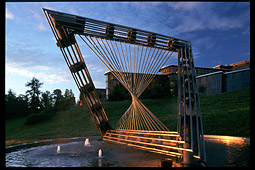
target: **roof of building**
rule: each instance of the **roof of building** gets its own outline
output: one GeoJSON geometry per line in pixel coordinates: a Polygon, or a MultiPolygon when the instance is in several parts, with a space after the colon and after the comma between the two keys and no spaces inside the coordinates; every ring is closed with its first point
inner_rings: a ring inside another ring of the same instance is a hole
{"type": "Polygon", "coordinates": [[[250,71],[250,68],[246,68],[244,69],[236,70],[228,72],[223,73],[225,74],[230,74],[238,72],[249,71],[250,71]]]}
{"type": "MultiPolygon", "coordinates": [[[[241,66],[246,64],[250,64],[250,60],[246,60],[244,61],[243,61],[231,64],[226,66],[220,65],[214,66],[213,68],[207,67],[194,67],[197,69],[208,69],[213,70],[226,71],[230,71],[231,70],[230,67],[236,67],[241,66]]],[[[167,65],[162,67],[161,67],[159,71],[160,71],[168,67],[178,67],[178,65],[167,65]]],[[[106,75],[112,71],[108,71],[103,74],[106,75]]],[[[203,75],[207,75],[209,74],[205,74],[203,75]]],[[[209,75],[211,74],[210,72],[209,75]]],[[[159,75],[161,74],[156,74],[159,75]]],[[[229,73],[231,72],[227,72],[229,73]]]]}
{"type": "Polygon", "coordinates": [[[104,75],[108,75],[106,74],[111,73],[110,69],[109,71],[105,72],[104,75]]]}
{"type": "Polygon", "coordinates": [[[249,64],[250,64],[250,60],[247,60],[243,61],[231,64],[229,65],[235,67],[244,65],[249,64]]]}
{"type": "Polygon", "coordinates": [[[205,74],[198,76],[195,77],[198,78],[209,76],[211,75],[223,73],[223,71],[216,71],[218,72],[214,72],[206,74],[205,74]]]}
{"type": "MultiPolygon", "coordinates": [[[[207,67],[196,67],[194,68],[201,69],[213,69],[213,70],[217,69],[219,70],[226,71],[230,70],[231,67],[236,67],[248,64],[250,64],[250,60],[247,60],[243,61],[231,64],[226,66],[220,65],[214,66],[213,68],[207,67]]],[[[170,67],[178,67],[178,65],[166,65],[168,66],[164,66],[160,68],[160,71],[165,68],[170,67]]]]}
{"type": "Polygon", "coordinates": [[[225,65],[219,65],[212,67],[215,68],[227,68],[231,67],[229,68],[241,66],[243,65],[250,64],[250,60],[247,60],[239,62],[224,66],[225,65]]]}
{"type": "MultiPolygon", "coordinates": [[[[205,69],[218,70],[227,71],[231,69],[221,68],[217,68],[203,67],[194,67],[197,69],[205,69]]],[[[178,65],[169,65],[161,67],[159,71],[161,71],[161,70],[166,68],[169,67],[178,67],[178,65]]]]}
{"type": "MultiPolygon", "coordinates": [[[[105,72],[104,75],[106,75],[112,72],[113,71],[108,70],[110,71],[105,72]]],[[[149,73],[135,73],[138,74],[151,74],[149,73]]],[[[154,75],[160,76],[163,74],[156,74],[154,75]]],[[[124,72],[127,73],[129,72],[124,72]]],[[[122,71],[122,73],[123,73],[123,72],[122,71]]]]}
{"type": "Polygon", "coordinates": [[[230,74],[239,72],[248,71],[250,70],[250,68],[246,68],[244,69],[236,70],[228,72],[225,72],[225,73],[222,71],[214,72],[206,74],[200,75],[201,76],[196,76],[196,78],[199,78],[208,76],[221,73],[226,74],[230,74]]]}
{"type": "Polygon", "coordinates": [[[221,65],[216,65],[218,66],[214,66],[213,68],[218,69],[231,69],[233,67],[228,65],[227,66],[221,65]]]}

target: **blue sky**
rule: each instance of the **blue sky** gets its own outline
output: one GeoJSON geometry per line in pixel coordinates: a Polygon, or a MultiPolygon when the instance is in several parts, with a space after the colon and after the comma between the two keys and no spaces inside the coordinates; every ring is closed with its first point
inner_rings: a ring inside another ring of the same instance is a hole
{"type": "MultiPolygon", "coordinates": [[[[118,2],[6,2],[5,29],[5,94],[10,88],[18,94],[24,94],[27,89],[24,84],[29,81],[34,77],[38,78],[43,83],[42,92],[47,90],[52,93],[54,89],[60,88],[63,92],[67,89],[72,89],[77,99],[80,93],[77,88],[61,53],[57,46],[54,37],[43,13],[42,8],[50,9],[95,19],[150,31],[182,39],[191,41],[195,62],[195,66],[207,67],[211,67],[222,64],[223,65],[250,59],[250,2],[177,2],[155,1],[143,2],[145,1],[123,2],[118,2]]],[[[95,85],[98,88],[105,88],[106,86],[104,73],[108,70],[81,40],[77,39],[84,58],[95,85]]],[[[176,54],[174,54],[166,65],[177,63],[176,54]]]]}

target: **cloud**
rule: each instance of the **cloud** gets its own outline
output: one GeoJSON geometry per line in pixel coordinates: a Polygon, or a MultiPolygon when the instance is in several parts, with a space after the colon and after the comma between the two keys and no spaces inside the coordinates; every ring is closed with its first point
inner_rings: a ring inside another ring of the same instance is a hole
{"type": "Polygon", "coordinates": [[[55,10],[56,12],[57,8],[58,4],[57,6],[56,3],[46,2],[41,2],[40,4],[42,8],[48,9],[51,10],[55,10]]]}
{"type": "Polygon", "coordinates": [[[178,2],[180,3],[169,4],[169,6],[172,6],[174,10],[182,9],[183,10],[191,10],[195,8],[198,4],[197,2],[187,2],[189,3],[185,2],[178,2]]]}
{"type": "Polygon", "coordinates": [[[48,28],[45,27],[42,22],[36,27],[36,28],[42,31],[48,31],[48,28]]]}
{"type": "Polygon", "coordinates": [[[46,71],[52,69],[48,66],[37,66],[36,68],[40,70],[45,70],[46,71]]]}
{"type": "Polygon", "coordinates": [[[200,2],[181,2],[173,4],[171,3],[168,5],[174,10],[173,13],[175,13],[175,21],[177,26],[174,28],[180,32],[189,32],[201,30],[225,30],[223,31],[234,29],[243,28],[249,21],[249,7],[242,11],[235,11],[234,8],[236,4],[234,3],[220,3],[200,2]]]}
{"type": "Polygon", "coordinates": [[[200,52],[197,48],[193,47],[192,46],[192,51],[193,57],[195,60],[199,58],[201,58],[201,56],[200,52]]]}
{"type": "MultiPolygon", "coordinates": [[[[49,2],[42,2],[38,3],[24,3],[22,10],[17,10],[20,6],[15,8],[9,4],[8,9],[6,7],[6,19],[15,19],[16,22],[19,16],[22,22],[30,22],[25,26],[27,28],[16,26],[19,30],[20,34],[14,34],[9,28],[7,40],[7,60],[8,72],[12,74],[18,74],[29,77],[38,75],[42,77],[45,81],[54,83],[54,79],[58,82],[62,82],[69,79],[72,79],[70,74],[63,59],[60,59],[62,55],[56,46],[53,36],[41,9],[42,7],[45,8],[79,15],[87,17],[146,30],[187,40],[192,40],[194,57],[201,59],[206,56],[210,52],[205,53],[206,48],[215,49],[217,44],[215,34],[206,31],[211,30],[223,30],[240,29],[240,33],[249,34],[250,30],[249,27],[250,11],[246,4],[240,3],[242,11],[231,3],[183,2],[110,2],[88,2],[82,3],[59,2],[55,3],[49,2]],[[33,32],[35,28],[41,33],[33,32]],[[10,11],[15,12],[15,17],[10,11]],[[49,34],[44,30],[49,30],[49,34]],[[192,38],[191,35],[197,35],[192,38]]],[[[87,65],[91,75],[95,77],[95,82],[101,86],[105,86],[105,77],[100,75],[108,70],[89,49],[83,41],[77,38],[78,43],[82,51],[83,57],[87,65]]],[[[171,57],[170,61],[177,62],[177,56],[176,53],[171,57]]],[[[232,3],[237,5],[239,3],[232,3]]]]}
{"type": "Polygon", "coordinates": [[[245,35],[250,35],[250,27],[248,27],[245,29],[243,29],[245,30],[241,33],[245,35]]]}
{"type": "Polygon", "coordinates": [[[78,15],[78,10],[73,8],[70,8],[69,11],[71,14],[78,15]]]}
{"type": "MultiPolygon", "coordinates": [[[[41,20],[43,19],[42,14],[31,10],[31,11],[36,19],[40,21],[41,20]]],[[[40,10],[40,12],[41,12],[41,11],[40,10]]]]}
{"type": "Polygon", "coordinates": [[[107,70],[108,72],[108,68],[98,59],[98,57],[93,54],[92,55],[88,54],[84,54],[82,55],[89,71],[93,74],[103,75],[107,70]]]}
{"type": "Polygon", "coordinates": [[[9,8],[6,8],[6,19],[14,19],[14,15],[7,9],[9,8]]]}
{"type": "Polygon", "coordinates": [[[107,66],[102,65],[104,64],[99,63],[100,61],[96,63],[88,63],[87,66],[89,70],[94,71],[100,73],[104,73],[109,70],[105,67],[107,66]]]}
{"type": "Polygon", "coordinates": [[[208,36],[206,36],[204,37],[198,38],[193,41],[195,45],[196,45],[202,48],[211,49],[214,47],[215,43],[216,42],[212,40],[214,39],[208,36]]]}
{"type": "MultiPolygon", "coordinates": [[[[47,48],[43,48],[44,46],[44,40],[40,39],[35,41],[29,36],[27,36],[22,39],[19,38],[13,39],[10,36],[7,40],[6,53],[6,62],[17,63],[20,67],[27,68],[40,66],[55,67],[59,67],[56,65],[56,61],[60,61],[58,57],[60,53],[56,50],[57,51],[51,51],[51,50],[47,48]]],[[[60,60],[61,64],[65,61],[60,60]]]]}
{"type": "Polygon", "coordinates": [[[50,84],[52,84],[64,82],[71,81],[71,77],[70,74],[65,71],[61,70],[62,71],[54,71],[54,73],[53,74],[49,67],[36,67],[37,69],[26,68],[20,67],[17,63],[11,62],[7,62],[6,65],[6,73],[9,74],[18,75],[24,77],[33,78],[31,77],[36,77],[44,82],[46,82],[50,84]]]}
{"type": "Polygon", "coordinates": [[[6,73],[10,75],[16,75],[29,78],[36,77],[41,80],[50,84],[54,84],[71,81],[72,79],[71,75],[66,68],[64,61],[58,58],[59,54],[46,51],[37,47],[29,47],[25,44],[16,42],[13,42],[8,45],[7,49],[6,58],[6,73]]]}

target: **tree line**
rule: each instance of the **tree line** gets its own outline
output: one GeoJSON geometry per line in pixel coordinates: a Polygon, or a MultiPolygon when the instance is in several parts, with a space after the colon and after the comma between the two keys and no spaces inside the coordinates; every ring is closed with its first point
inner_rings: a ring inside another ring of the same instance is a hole
{"type": "MultiPolygon", "coordinates": [[[[39,79],[33,77],[32,80],[26,83],[25,86],[29,88],[26,92],[25,95],[21,94],[17,96],[15,92],[10,88],[5,96],[5,113],[6,119],[21,117],[27,116],[31,119],[38,119],[34,122],[40,121],[39,119],[46,119],[47,115],[48,117],[58,111],[64,111],[69,109],[73,107],[76,103],[74,94],[71,89],[66,89],[64,93],[59,89],[55,89],[51,94],[49,91],[42,92],[40,89],[43,84],[39,79]]],[[[28,123],[29,124],[29,120],[28,123]]]]}

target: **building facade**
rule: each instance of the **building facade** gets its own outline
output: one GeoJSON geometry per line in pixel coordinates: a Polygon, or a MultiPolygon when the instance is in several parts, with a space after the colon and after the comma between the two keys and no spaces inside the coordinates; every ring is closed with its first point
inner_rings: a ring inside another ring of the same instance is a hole
{"type": "MultiPolygon", "coordinates": [[[[200,67],[195,67],[196,76],[200,76],[201,75],[210,73],[215,72],[221,71],[225,72],[227,71],[231,71],[231,69],[229,68],[216,68],[200,67]]],[[[159,70],[161,74],[166,75],[168,75],[173,76],[178,74],[178,66],[176,65],[168,65],[163,67],[159,70]]]]}
{"type": "Polygon", "coordinates": [[[250,68],[244,68],[246,69],[237,70],[229,72],[224,73],[223,78],[224,83],[223,92],[227,92],[231,91],[236,90],[247,88],[251,87],[250,86],[250,68]]]}
{"type": "Polygon", "coordinates": [[[196,77],[197,79],[198,90],[200,94],[200,95],[204,95],[215,94],[222,93],[223,89],[223,71],[217,71],[219,72],[215,72],[198,76],[196,77]]]}
{"type": "Polygon", "coordinates": [[[221,71],[207,74],[198,76],[196,77],[197,79],[198,88],[203,89],[203,91],[200,90],[200,95],[210,95],[217,94],[225,92],[233,91],[234,90],[238,90],[251,87],[250,86],[250,68],[246,68],[244,69],[236,70],[228,72],[223,72],[221,71]]]}
{"type": "MultiPolygon", "coordinates": [[[[204,67],[195,67],[195,70],[197,78],[197,84],[200,95],[210,95],[215,94],[237,90],[250,87],[250,60],[245,60],[247,61],[243,61],[225,66],[221,65],[216,66],[212,68],[204,67]]],[[[163,67],[158,71],[161,73],[156,75],[155,80],[159,79],[162,80],[167,78],[170,82],[171,89],[169,90],[174,94],[178,94],[171,91],[175,91],[177,86],[178,72],[178,65],[169,65],[163,67]]],[[[111,92],[114,86],[120,84],[118,80],[113,76],[110,71],[105,73],[106,77],[106,98],[111,92]]]]}

